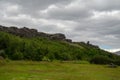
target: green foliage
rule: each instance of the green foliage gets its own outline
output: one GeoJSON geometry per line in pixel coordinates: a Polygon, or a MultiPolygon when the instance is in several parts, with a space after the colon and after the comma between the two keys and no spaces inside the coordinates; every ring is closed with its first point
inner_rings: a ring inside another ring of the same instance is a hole
{"type": "Polygon", "coordinates": [[[20,52],[16,52],[12,55],[12,59],[15,60],[22,60],[23,58],[23,54],[20,52]]]}
{"type": "Polygon", "coordinates": [[[8,56],[6,55],[4,50],[0,50],[0,56],[3,56],[1,57],[6,58],[8,56]]]}
{"type": "Polygon", "coordinates": [[[85,60],[89,61],[89,60],[93,59],[93,56],[98,55],[106,56],[108,58],[113,60],[117,63],[116,59],[117,61],[119,57],[117,55],[111,54],[100,49],[96,46],[91,45],[83,42],[78,44],[73,43],[69,43],[62,41],[50,40],[46,38],[40,37],[30,38],[26,38],[13,35],[8,33],[2,32],[0,32],[0,56],[1,56],[5,58],[7,57],[8,59],[17,60],[29,60],[38,61],[47,60],[51,61],[56,60],[66,61],[70,60],[85,60]]]}
{"type": "Polygon", "coordinates": [[[110,58],[104,56],[98,55],[94,57],[93,57],[90,62],[92,63],[99,64],[109,64],[113,62],[110,58]]]}
{"type": "Polygon", "coordinates": [[[119,59],[115,60],[114,63],[120,66],[120,56],[119,59]]]}

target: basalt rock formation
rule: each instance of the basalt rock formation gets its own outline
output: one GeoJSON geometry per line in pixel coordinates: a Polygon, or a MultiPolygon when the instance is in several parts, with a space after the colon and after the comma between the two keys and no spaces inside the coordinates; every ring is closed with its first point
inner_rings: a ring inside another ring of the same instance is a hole
{"type": "Polygon", "coordinates": [[[60,33],[52,34],[48,34],[43,32],[39,32],[35,29],[30,29],[25,27],[21,28],[13,27],[8,27],[0,25],[0,31],[1,31],[9,33],[22,37],[32,38],[35,37],[43,37],[48,38],[52,40],[59,40],[63,41],[72,42],[72,40],[68,39],[66,39],[66,36],[64,34],[60,33]]]}

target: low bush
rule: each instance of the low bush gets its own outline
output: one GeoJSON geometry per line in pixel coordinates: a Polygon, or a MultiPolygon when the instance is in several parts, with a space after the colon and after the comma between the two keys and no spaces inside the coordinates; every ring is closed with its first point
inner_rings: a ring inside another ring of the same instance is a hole
{"type": "Polygon", "coordinates": [[[99,64],[109,64],[113,62],[110,58],[103,56],[99,55],[94,57],[90,60],[90,63],[99,64]]]}
{"type": "Polygon", "coordinates": [[[117,60],[114,62],[115,64],[120,66],[120,59],[118,60],[117,60]]]}

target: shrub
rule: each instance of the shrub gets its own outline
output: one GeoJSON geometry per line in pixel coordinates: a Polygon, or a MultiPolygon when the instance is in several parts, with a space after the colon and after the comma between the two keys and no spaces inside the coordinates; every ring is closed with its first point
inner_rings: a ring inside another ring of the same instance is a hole
{"type": "Polygon", "coordinates": [[[90,60],[90,63],[99,64],[108,64],[114,62],[112,60],[107,57],[99,55],[94,57],[90,60]]]}
{"type": "Polygon", "coordinates": [[[4,50],[0,50],[0,56],[3,56],[1,57],[6,58],[6,55],[4,50]]]}
{"type": "Polygon", "coordinates": [[[115,64],[120,66],[120,59],[118,60],[117,61],[116,59],[115,64]]]}
{"type": "Polygon", "coordinates": [[[16,52],[12,55],[12,59],[15,60],[22,60],[23,58],[23,54],[20,52],[16,52]]]}

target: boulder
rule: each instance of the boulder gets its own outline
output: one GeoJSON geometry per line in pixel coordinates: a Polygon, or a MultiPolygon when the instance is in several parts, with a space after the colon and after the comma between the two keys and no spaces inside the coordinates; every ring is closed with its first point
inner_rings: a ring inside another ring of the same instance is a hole
{"type": "Polygon", "coordinates": [[[65,39],[66,41],[71,43],[73,41],[70,39],[65,39]]]}
{"type": "Polygon", "coordinates": [[[50,35],[50,39],[57,40],[65,40],[66,38],[64,34],[58,33],[56,34],[54,34],[50,35]]]}

